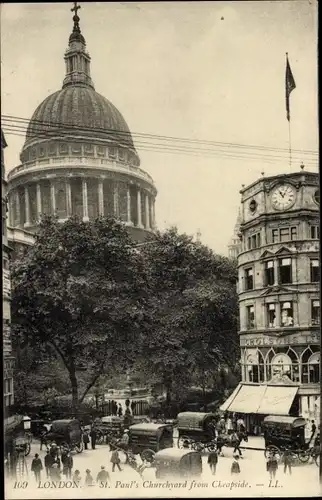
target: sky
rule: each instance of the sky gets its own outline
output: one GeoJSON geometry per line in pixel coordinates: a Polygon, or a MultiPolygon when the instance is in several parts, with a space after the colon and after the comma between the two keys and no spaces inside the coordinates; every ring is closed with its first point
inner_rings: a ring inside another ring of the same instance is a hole
{"type": "MultiPolygon", "coordinates": [[[[240,188],[264,176],[298,171],[302,160],[307,170],[317,171],[316,156],[306,151],[318,151],[317,44],[317,5],[314,0],[268,1],[242,2],[80,2],[80,24],[91,58],[91,75],[97,92],[105,96],[121,111],[132,132],[226,143],[230,155],[222,153],[222,147],[212,154],[201,152],[199,143],[197,154],[188,153],[186,146],[184,152],[169,153],[147,150],[137,145],[142,168],[152,175],[158,190],[156,205],[156,219],[159,230],[176,224],[180,232],[191,234],[201,233],[200,240],[218,253],[227,255],[227,246],[232,235],[240,201],[240,188]],[[285,108],[285,55],[287,51],[297,88],[291,93],[291,143],[294,150],[290,168],[287,153],[274,153],[275,158],[267,163],[260,150],[257,156],[238,153],[229,144],[252,145],[287,149],[289,145],[289,131],[285,108]]],[[[1,114],[30,119],[36,107],[50,94],[61,88],[65,72],[64,54],[72,28],[72,3],[1,3],[1,114]]],[[[19,164],[19,155],[25,138],[7,133],[5,157],[7,172],[19,164]]]]}

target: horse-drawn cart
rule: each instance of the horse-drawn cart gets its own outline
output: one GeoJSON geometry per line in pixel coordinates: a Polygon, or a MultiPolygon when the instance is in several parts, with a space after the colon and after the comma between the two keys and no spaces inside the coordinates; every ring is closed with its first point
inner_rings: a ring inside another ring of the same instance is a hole
{"type": "Polygon", "coordinates": [[[82,432],[81,427],[79,420],[75,419],[64,419],[62,420],[57,420],[52,422],[51,429],[44,438],[44,440],[47,446],[54,442],[61,448],[66,448],[71,451],[75,451],[80,454],[83,450],[82,432]]]}
{"type": "Polygon", "coordinates": [[[265,450],[265,455],[266,459],[272,453],[276,456],[277,460],[281,459],[285,450],[289,450],[291,454],[298,457],[302,462],[307,461],[307,450],[308,446],[305,441],[305,427],[306,423],[305,419],[301,417],[281,416],[270,415],[264,418],[263,424],[264,428],[265,450]]]}
{"type": "Polygon", "coordinates": [[[215,439],[216,435],[215,429],[216,417],[213,413],[193,412],[183,412],[178,414],[177,418],[178,440],[178,448],[182,448],[187,447],[187,442],[193,449],[196,445],[196,443],[207,444],[211,446],[215,439]]]}

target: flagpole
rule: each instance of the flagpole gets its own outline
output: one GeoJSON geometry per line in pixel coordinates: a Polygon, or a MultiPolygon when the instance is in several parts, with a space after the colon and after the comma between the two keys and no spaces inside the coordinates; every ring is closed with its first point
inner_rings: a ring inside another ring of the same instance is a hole
{"type": "Polygon", "coordinates": [[[289,140],[289,166],[291,170],[292,162],[292,156],[291,139],[291,124],[290,119],[288,123],[289,140]]]}

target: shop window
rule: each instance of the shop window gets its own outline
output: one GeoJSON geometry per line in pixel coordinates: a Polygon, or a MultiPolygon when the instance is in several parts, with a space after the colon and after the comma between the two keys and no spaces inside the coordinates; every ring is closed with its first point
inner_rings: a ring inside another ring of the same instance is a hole
{"type": "Polygon", "coordinates": [[[288,284],[292,283],[292,263],[290,258],[286,258],[282,259],[279,259],[279,280],[280,284],[288,284]]]}
{"type": "Polygon", "coordinates": [[[311,233],[311,239],[319,239],[319,226],[315,225],[313,226],[311,226],[311,230],[310,235],[311,233]]]}
{"type": "Polygon", "coordinates": [[[288,327],[288,326],[292,326],[294,325],[293,308],[292,302],[282,302],[281,305],[281,326],[288,327]]]}
{"type": "Polygon", "coordinates": [[[247,329],[254,329],[255,327],[255,313],[254,306],[246,306],[247,327],[247,329]]]}
{"type": "Polygon", "coordinates": [[[312,300],[311,303],[311,324],[314,325],[319,325],[320,323],[320,304],[319,300],[312,300]]]}
{"type": "Polygon", "coordinates": [[[273,303],[269,303],[271,304],[267,304],[267,324],[268,328],[275,328],[276,326],[276,305],[273,303]]]}
{"type": "Polygon", "coordinates": [[[310,262],[310,278],[311,282],[318,282],[320,281],[320,277],[319,260],[313,259],[311,259],[310,262]]]}
{"type": "Polygon", "coordinates": [[[256,350],[248,349],[245,360],[246,381],[255,383],[259,383],[264,382],[264,359],[260,351],[256,350]]]}
{"type": "Polygon", "coordinates": [[[272,370],[272,376],[274,376],[278,374],[285,375],[286,375],[290,378],[292,378],[292,361],[290,357],[286,354],[284,353],[277,353],[273,358],[271,362],[272,370]]]}
{"type": "Polygon", "coordinates": [[[301,382],[305,384],[310,383],[319,383],[320,379],[320,352],[315,352],[313,353],[310,347],[303,352],[301,360],[301,382]]]}
{"type": "Polygon", "coordinates": [[[269,261],[265,263],[265,284],[266,286],[270,286],[274,285],[274,278],[275,280],[274,271],[274,261],[269,261]]]}
{"type": "Polygon", "coordinates": [[[245,269],[245,290],[250,290],[254,288],[253,271],[253,269],[249,268],[251,269],[245,269]]]}

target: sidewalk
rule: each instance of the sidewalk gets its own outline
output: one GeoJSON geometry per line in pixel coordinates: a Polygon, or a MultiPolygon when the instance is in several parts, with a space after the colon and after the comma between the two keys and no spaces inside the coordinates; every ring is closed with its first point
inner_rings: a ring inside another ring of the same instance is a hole
{"type": "Polygon", "coordinates": [[[243,449],[250,449],[264,451],[265,449],[265,444],[264,437],[260,436],[248,436],[248,442],[242,441],[240,448],[243,449]]]}

